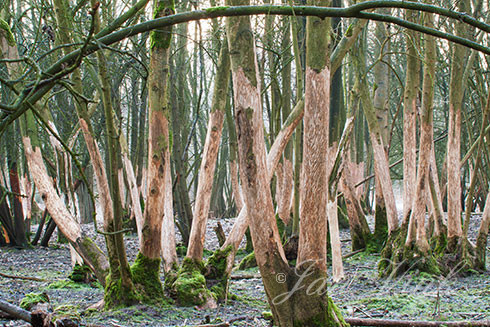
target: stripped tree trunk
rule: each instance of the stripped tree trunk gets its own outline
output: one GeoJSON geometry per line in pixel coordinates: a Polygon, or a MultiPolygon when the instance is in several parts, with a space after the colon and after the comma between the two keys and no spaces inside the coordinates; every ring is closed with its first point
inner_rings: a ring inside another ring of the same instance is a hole
{"type": "Polygon", "coordinates": [[[91,239],[83,235],[79,224],[66,207],[54,188],[53,180],[48,175],[46,169],[43,163],[41,152],[39,148],[32,149],[29,137],[24,137],[23,140],[25,153],[29,166],[30,172],[36,186],[42,197],[51,216],[59,227],[61,232],[65,235],[71,244],[83,258],[85,262],[92,270],[101,284],[105,286],[106,277],[109,271],[109,265],[106,257],[104,254],[91,239]]]}
{"type": "MultiPolygon", "coordinates": [[[[449,109],[447,155],[447,185],[448,247],[448,251],[454,251],[461,240],[462,235],[461,214],[462,207],[461,198],[461,171],[460,167],[461,153],[461,115],[464,92],[463,86],[465,85],[462,77],[466,60],[467,50],[464,46],[454,45],[451,61],[451,71],[449,95],[449,109]]],[[[455,22],[455,34],[463,37],[466,35],[465,30],[465,26],[461,23],[455,22]]],[[[467,1],[459,1],[457,7],[459,11],[464,12],[467,8],[467,1]]]]}
{"type": "MultiPolygon", "coordinates": [[[[427,199],[430,191],[429,186],[429,172],[431,164],[431,151],[433,144],[433,105],[436,55],[435,50],[435,39],[431,36],[426,35],[425,38],[425,49],[424,72],[422,94],[422,105],[420,117],[420,137],[419,160],[417,172],[416,190],[410,218],[416,226],[415,247],[425,256],[429,255],[430,248],[428,242],[426,234],[426,209],[427,199]]],[[[425,15],[426,26],[433,26],[432,19],[432,13],[425,15]]],[[[409,247],[413,244],[405,244],[409,247]]]]}
{"type": "MultiPolygon", "coordinates": [[[[419,46],[419,34],[411,30],[406,30],[407,58],[407,62],[404,98],[403,125],[403,218],[403,222],[408,222],[415,194],[416,166],[416,128],[417,106],[420,72],[420,63],[417,54],[419,46]]],[[[416,21],[418,14],[412,11],[407,11],[407,20],[416,21]]]]}
{"type": "Polygon", "coordinates": [[[226,42],[223,43],[220,54],[214,87],[213,99],[206,137],[199,174],[198,186],[195,203],[194,214],[189,241],[189,244],[186,256],[196,261],[201,261],[202,259],[207,218],[208,218],[213,182],[214,174],[222,131],[228,92],[230,63],[226,42]]]}
{"type": "Polygon", "coordinates": [[[485,270],[486,262],[486,253],[488,233],[490,228],[490,192],[487,195],[485,207],[482,217],[481,224],[478,233],[476,241],[476,262],[475,267],[478,269],[485,270]]]}
{"type": "MultiPolygon", "coordinates": [[[[135,264],[132,268],[135,283],[141,288],[146,296],[152,299],[160,299],[163,295],[163,289],[159,278],[161,254],[162,224],[164,218],[167,189],[172,188],[172,184],[167,184],[169,180],[166,176],[169,172],[170,154],[169,123],[168,119],[170,111],[168,104],[169,51],[171,43],[171,27],[153,30],[150,35],[150,73],[148,82],[149,98],[149,106],[148,110],[149,124],[148,151],[148,169],[147,196],[138,257],[135,264]]],[[[157,18],[172,14],[174,10],[174,2],[170,0],[153,0],[153,17],[157,18]]],[[[173,226],[164,226],[164,228],[173,228],[173,226]]]]}
{"type": "MultiPolygon", "coordinates": [[[[270,184],[274,171],[279,161],[282,151],[287,144],[295,128],[300,122],[303,117],[304,102],[300,100],[295,107],[286,121],[283,127],[276,137],[276,139],[267,156],[267,179],[270,184]]],[[[221,249],[223,250],[230,245],[232,245],[232,250],[227,258],[227,265],[226,272],[228,277],[233,267],[235,255],[249,225],[247,207],[244,203],[244,206],[240,212],[232,229],[221,249]]]]}
{"type": "MultiPolygon", "coordinates": [[[[375,110],[379,128],[380,128],[386,155],[387,155],[389,127],[388,125],[389,107],[389,100],[388,95],[389,91],[390,75],[388,64],[384,62],[377,62],[374,68],[374,72],[375,84],[373,104],[375,110]]],[[[380,179],[377,175],[375,178],[375,228],[374,232],[375,238],[380,240],[379,244],[385,241],[387,237],[387,221],[385,199],[382,191],[380,179]]],[[[390,40],[388,37],[388,32],[383,22],[376,22],[376,30],[375,30],[378,54],[379,58],[383,58],[385,62],[389,58],[384,58],[384,53],[390,51],[390,40]]],[[[390,14],[389,8],[383,8],[380,12],[384,14],[390,14]]]]}

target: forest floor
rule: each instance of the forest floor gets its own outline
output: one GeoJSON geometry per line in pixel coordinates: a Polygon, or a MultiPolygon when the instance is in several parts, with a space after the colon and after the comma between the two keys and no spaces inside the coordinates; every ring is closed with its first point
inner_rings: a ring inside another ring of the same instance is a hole
{"type": "MultiPolygon", "coordinates": [[[[21,250],[10,248],[0,248],[0,273],[9,275],[34,277],[39,280],[28,280],[0,277],[0,298],[17,305],[26,294],[33,292],[44,292],[48,294],[51,304],[55,311],[78,317],[84,326],[190,326],[210,322],[227,321],[232,326],[270,326],[270,322],[263,318],[263,313],[269,309],[258,270],[254,268],[243,271],[235,271],[230,286],[230,292],[236,295],[238,299],[219,304],[218,309],[208,310],[201,310],[191,307],[185,308],[173,306],[148,306],[140,305],[112,311],[101,311],[87,308],[101,300],[103,296],[103,290],[98,283],[86,284],[75,284],[67,278],[71,271],[70,253],[67,244],[56,244],[54,235],[49,248],[38,247],[21,250]]],[[[476,273],[465,276],[452,275],[445,277],[435,277],[414,271],[397,278],[378,279],[377,272],[378,255],[359,253],[344,260],[345,279],[337,284],[329,284],[329,294],[345,315],[350,317],[413,320],[490,320],[490,272],[476,273]]],[[[137,253],[137,237],[129,234],[126,239],[128,257],[132,263],[137,253]]],[[[208,237],[205,245],[207,250],[213,250],[217,247],[216,238],[212,230],[217,220],[210,220],[208,227],[208,237]]],[[[350,252],[349,232],[344,230],[341,234],[344,255],[350,252]]],[[[0,318],[0,326],[24,326],[29,325],[20,321],[7,320],[0,318]]],[[[474,235],[482,215],[475,214],[472,220],[470,235],[474,235]]],[[[220,219],[227,234],[233,223],[233,219],[220,219]]],[[[103,238],[99,235],[95,238],[103,247],[103,238]]],[[[487,263],[490,262],[490,248],[487,252],[487,263]]],[[[92,230],[93,226],[87,225],[83,229],[92,230]]]]}

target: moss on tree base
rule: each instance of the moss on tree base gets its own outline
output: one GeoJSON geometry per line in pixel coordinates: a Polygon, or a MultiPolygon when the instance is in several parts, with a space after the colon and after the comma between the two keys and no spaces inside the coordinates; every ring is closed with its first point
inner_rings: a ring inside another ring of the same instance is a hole
{"type": "Polygon", "coordinates": [[[145,256],[139,252],[134,263],[131,267],[131,272],[134,285],[142,302],[149,303],[159,302],[163,301],[163,289],[159,274],[161,260],[160,258],[152,259],[145,256]]]}
{"type": "Polygon", "coordinates": [[[241,270],[245,270],[250,268],[257,267],[257,264],[254,251],[243,258],[238,266],[238,269],[241,270]]]}
{"type": "Polygon", "coordinates": [[[179,305],[186,306],[195,306],[193,305],[212,307],[216,305],[216,295],[207,289],[206,280],[203,273],[204,271],[204,265],[200,262],[193,260],[189,258],[185,258],[175,280],[172,285],[172,293],[174,294],[179,305]]]}
{"type": "Polygon", "coordinates": [[[104,293],[104,299],[105,309],[113,309],[117,308],[130,306],[139,302],[139,298],[135,293],[133,288],[124,286],[120,277],[116,279],[113,279],[110,274],[107,277],[105,290],[104,293]]]}
{"type": "Polygon", "coordinates": [[[92,277],[92,273],[90,269],[87,265],[82,265],[76,264],[74,265],[72,273],[67,277],[71,280],[77,283],[88,283],[93,279],[92,277]]]}
{"type": "Polygon", "coordinates": [[[291,271],[288,275],[288,286],[292,295],[289,301],[292,309],[291,318],[294,327],[318,327],[316,326],[340,327],[349,326],[345,322],[339,310],[327,293],[327,276],[326,272],[310,266],[296,269],[293,274],[291,271]]]}
{"type": "Polygon", "coordinates": [[[405,244],[408,230],[408,224],[404,224],[397,230],[392,232],[387,241],[386,244],[381,253],[381,259],[378,265],[378,270],[380,277],[393,277],[400,276],[410,270],[416,270],[427,273],[439,275],[441,272],[438,262],[430,250],[428,253],[420,250],[414,242],[408,245],[405,244]]]}
{"type": "Polygon", "coordinates": [[[465,274],[473,272],[473,270],[478,269],[478,262],[474,246],[464,237],[455,236],[451,238],[447,239],[447,246],[441,256],[441,268],[445,274],[465,274]]]}
{"type": "Polygon", "coordinates": [[[228,245],[224,250],[219,249],[213,253],[213,255],[209,257],[205,267],[205,275],[207,288],[213,293],[218,300],[224,300],[227,296],[228,284],[230,276],[227,272],[227,267],[228,259],[233,249],[232,245],[228,245]]]}

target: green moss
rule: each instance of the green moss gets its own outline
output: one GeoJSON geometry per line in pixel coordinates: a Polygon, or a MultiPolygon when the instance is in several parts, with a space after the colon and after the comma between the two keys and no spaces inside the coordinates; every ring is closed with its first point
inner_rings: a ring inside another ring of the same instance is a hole
{"type": "Polygon", "coordinates": [[[160,258],[152,259],[145,256],[139,252],[134,263],[131,267],[131,273],[133,277],[133,281],[142,301],[148,303],[159,302],[163,300],[163,289],[159,274],[161,260],[160,258]]]}
{"type": "Polygon", "coordinates": [[[91,287],[87,284],[75,282],[71,280],[60,280],[62,281],[57,281],[50,284],[45,288],[46,290],[59,289],[80,289],[89,288],[91,287]]]}
{"type": "Polygon", "coordinates": [[[292,325],[295,327],[345,327],[349,326],[345,321],[340,311],[336,305],[335,305],[329,296],[327,302],[327,307],[325,312],[321,312],[314,316],[310,317],[306,320],[295,320],[292,325]]]}
{"type": "Polygon", "coordinates": [[[206,257],[212,256],[214,252],[210,250],[207,249],[203,249],[203,256],[206,257]]]}
{"type": "Polygon", "coordinates": [[[166,291],[172,292],[172,287],[178,276],[179,267],[178,266],[175,262],[170,270],[171,271],[166,272],[164,278],[164,287],[166,291]]]}
{"type": "Polygon", "coordinates": [[[415,241],[407,245],[406,240],[408,228],[408,224],[404,223],[398,230],[392,232],[387,241],[386,244],[381,253],[382,258],[378,265],[378,270],[380,277],[386,277],[399,276],[410,270],[415,271],[424,272],[437,275],[441,274],[438,263],[432,252],[426,253],[423,252],[416,246],[415,241]]]}
{"type": "Polygon", "coordinates": [[[30,311],[36,304],[41,303],[50,303],[49,298],[47,294],[43,292],[41,293],[29,293],[24,296],[20,303],[20,307],[26,310],[30,311]]]}
{"type": "Polygon", "coordinates": [[[91,272],[90,268],[86,265],[82,265],[76,264],[74,265],[72,273],[67,277],[74,282],[79,283],[86,283],[90,281],[91,279],[91,272]]]}
{"type": "MultiPolygon", "coordinates": [[[[172,36],[171,32],[173,28],[169,27],[158,29],[150,31],[150,50],[155,48],[160,49],[167,49],[170,47],[172,36]]],[[[153,17],[154,19],[170,15],[175,13],[174,4],[174,0],[164,0],[155,2],[154,12],[153,17]]]]}
{"type": "Polygon", "coordinates": [[[66,305],[61,305],[55,308],[54,311],[54,316],[58,319],[65,319],[63,320],[69,319],[75,322],[78,322],[77,326],[81,320],[81,317],[79,313],[79,307],[75,305],[74,305],[64,304],[66,305]]]}
{"type": "Polygon", "coordinates": [[[268,311],[263,311],[262,313],[262,317],[266,320],[273,320],[273,316],[272,312],[268,311]]]}
{"type": "Polygon", "coordinates": [[[225,10],[230,7],[226,6],[218,6],[216,7],[208,8],[207,7],[206,12],[211,14],[212,13],[225,10]]]}
{"type": "Polygon", "coordinates": [[[106,285],[104,293],[104,301],[106,309],[111,309],[124,307],[132,305],[139,302],[139,298],[134,292],[132,288],[122,285],[122,281],[121,278],[113,279],[109,273],[106,279],[106,285]]]}
{"type": "Polygon", "coordinates": [[[178,256],[183,257],[186,255],[187,251],[187,247],[184,245],[177,245],[176,250],[178,256]]]}
{"type": "Polygon", "coordinates": [[[100,261],[96,258],[103,254],[103,253],[93,240],[88,237],[82,238],[77,239],[76,243],[81,244],[82,251],[84,251],[86,255],[90,258],[92,258],[91,263],[94,267],[94,272],[98,279],[101,284],[105,283],[105,280],[101,276],[107,277],[109,272],[107,268],[103,268],[99,265],[100,261]]]}
{"type": "Polygon", "coordinates": [[[204,266],[201,262],[196,261],[189,258],[185,258],[179,271],[176,279],[172,286],[173,291],[179,304],[185,306],[203,305],[214,296],[207,288],[206,280],[203,274],[204,266]]]}
{"type": "Polygon", "coordinates": [[[306,55],[307,65],[317,73],[319,73],[326,68],[329,55],[331,26],[330,19],[323,19],[316,17],[307,17],[307,29],[309,32],[307,35],[306,47],[308,50],[306,55]]]}
{"type": "Polygon", "coordinates": [[[7,22],[0,18],[0,30],[1,30],[5,31],[5,35],[7,42],[9,46],[15,46],[15,39],[11,30],[10,27],[7,22]]]}
{"type": "Polygon", "coordinates": [[[242,259],[238,267],[239,270],[245,270],[257,266],[257,264],[254,251],[242,259]]]}
{"type": "Polygon", "coordinates": [[[226,271],[228,258],[233,249],[232,245],[230,245],[221,250],[220,248],[211,255],[205,265],[205,276],[207,285],[210,289],[212,293],[214,293],[216,298],[221,300],[226,298],[228,286],[229,278],[226,271]]]}

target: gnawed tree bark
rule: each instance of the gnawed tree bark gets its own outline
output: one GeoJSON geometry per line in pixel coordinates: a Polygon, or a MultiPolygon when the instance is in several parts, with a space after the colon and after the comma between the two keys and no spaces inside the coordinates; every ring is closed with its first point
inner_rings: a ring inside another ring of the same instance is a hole
{"type": "Polygon", "coordinates": [[[208,218],[213,179],[222,131],[228,91],[230,67],[228,49],[224,41],[219,55],[218,68],[214,88],[213,99],[206,137],[199,174],[198,186],[195,203],[194,212],[188,249],[186,256],[194,260],[201,261],[202,259],[207,218],[208,218]]]}
{"type": "Polygon", "coordinates": [[[42,197],[51,216],[57,224],[61,232],[66,236],[70,243],[82,257],[84,261],[92,270],[101,284],[105,285],[107,275],[109,271],[109,265],[106,257],[104,254],[91,239],[83,235],[79,224],[76,220],[66,208],[66,207],[54,188],[52,179],[48,175],[42,159],[42,155],[39,148],[32,149],[29,137],[24,137],[23,142],[26,156],[29,166],[30,172],[36,186],[42,197]]]}
{"type": "MultiPolygon", "coordinates": [[[[451,71],[449,95],[449,112],[447,144],[447,212],[448,218],[447,222],[448,232],[448,251],[455,251],[458,246],[461,242],[463,232],[461,222],[461,213],[462,209],[461,198],[461,171],[459,163],[461,159],[461,114],[463,102],[464,90],[463,73],[466,60],[465,59],[468,50],[464,47],[458,45],[454,45],[451,61],[451,71]]],[[[462,36],[466,36],[466,29],[463,24],[456,22],[454,27],[457,35],[462,36]]],[[[464,12],[467,8],[467,1],[459,1],[457,7],[459,11],[464,12]]]]}
{"type": "MultiPolygon", "coordinates": [[[[416,166],[416,127],[417,109],[418,91],[420,83],[420,61],[417,54],[420,47],[420,38],[419,34],[413,31],[407,31],[406,35],[407,59],[406,75],[404,96],[403,125],[403,222],[408,222],[415,194],[416,166]]],[[[417,21],[418,13],[411,11],[407,11],[406,15],[408,21],[417,21]]]]}
{"type": "MultiPolygon", "coordinates": [[[[221,47],[216,76],[211,110],[199,174],[198,184],[193,218],[186,258],[183,263],[173,287],[177,297],[182,305],[198,305],[215,306],[214,297],[222,298],[226,297],[226,285],[219,285],[213,289],[215,294],[211,293],[207,288],[204,276],[196,280],[196,275],[202,275],[202,260],[207,220],[209,213],[212,191],[214,174],[222,132],[228,93],[230,70],[230,60],[226,40],[221,47]]],[[[208,278],[223,280],[223,276],[218,276],[217,271],[212,274],[207,274],[208,278]]]]}
{"type": "MultiPolygon", "coordinates": [[[[162,234],[162,225],[165,214],[165,209],[167,190],[173,188],[166,175],[170,173],[170,153],[169,124],[168,87],[169,65],[169,51],[171,43],[172,31],[171,27],[152,30],[150,37],[150,73],[148,81],[149,103],[148,113],[149,121],[148,154],[148,165],[147,196],[140,242],[139,252],[135,262],[131,269],[136,287],[140,289],[144,296],[150,300],[160,300],[163,296],[163,288],[159,278],[160,270],[162,234]]],[[[174,13],[174,0],[153,0],[153,17],[158,18],[174,13]]],[[[170,225],[163,226],[163,228],[174,228],[172,220],[166,220],[170,225]]]]}

